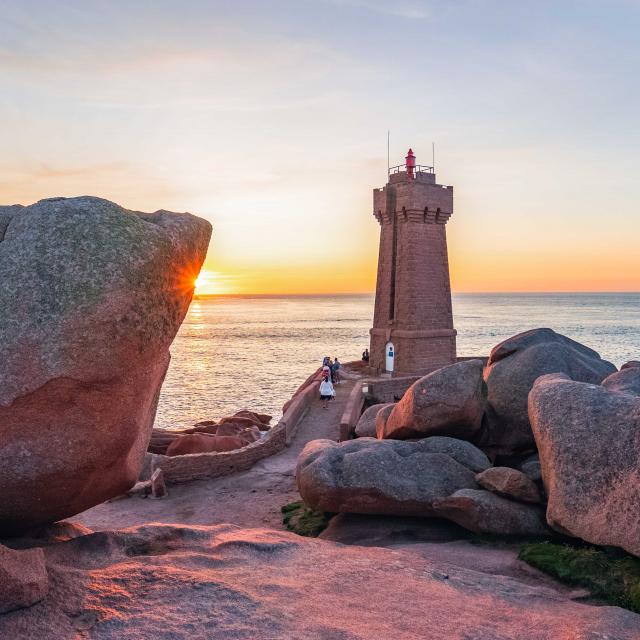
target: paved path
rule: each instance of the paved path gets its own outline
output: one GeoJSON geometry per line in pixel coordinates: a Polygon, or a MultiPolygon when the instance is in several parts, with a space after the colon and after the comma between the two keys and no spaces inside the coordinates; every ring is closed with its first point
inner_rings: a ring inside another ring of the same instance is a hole
{"type": "Polygon", "coordinates": [[[148,522],[157,522],[205,525],[232,523],[247,527],[259,527],[282,528],[280,508],[287,503],[300,499],[295,484],[294,474],[297,456],[308,441],[320,438],[338,439],[340,419],[347,399],[355,383],[351,380],[346,380],[336,386],[336,399],[329,403],[328,409],[323,409],[320,399],[315,401],[298,427],[295,439],[290,446],[280,453],[260,461],[247,471],[210,480],[192,482],[169,487],[169,497],[161,500],[136,497],[120,499],[99,505],[71,519],[94,530],[99,530],[128,527],[148,522]]]}

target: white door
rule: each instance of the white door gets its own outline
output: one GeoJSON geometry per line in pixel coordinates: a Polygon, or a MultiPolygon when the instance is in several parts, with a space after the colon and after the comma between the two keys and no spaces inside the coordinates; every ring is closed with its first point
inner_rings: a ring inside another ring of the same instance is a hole
{"type": "Polygon", "coordinates": [[[393,372],[394,368],[394,363],[395,353],[394,346],[392,342],[387,342],[385,349],[385,368],[387,372],[393,372]]]}

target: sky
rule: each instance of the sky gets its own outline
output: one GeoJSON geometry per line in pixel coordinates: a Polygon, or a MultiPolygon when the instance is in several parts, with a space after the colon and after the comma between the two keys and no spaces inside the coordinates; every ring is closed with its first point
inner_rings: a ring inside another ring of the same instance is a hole
{"type": "Polygon", "coordinates": [[[430,164],[433,141],[438,183],[454,185],[454,213],[447,226],[453,291],[640,291],[640,37],[640,0],[467,1],[289,0],[252,1],[138,0],[0,0],[0,204],[28,204],[44,197],[86,195],[102,196],[131,209],[189,211],[212,221],[214,233],[198,290],[202,293],[344,293],[374,291],[379,228],[372,214],[372,189],[386,182],[387,130],[391,131],[391,164],[401,163],[410,145],[421,163],[430,164]]]}

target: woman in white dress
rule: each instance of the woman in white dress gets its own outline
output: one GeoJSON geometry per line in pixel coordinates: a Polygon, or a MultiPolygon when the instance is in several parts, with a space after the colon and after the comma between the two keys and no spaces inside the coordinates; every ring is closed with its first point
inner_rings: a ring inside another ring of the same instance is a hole
{"type": "Polygon", "coordinates": [[[320,385],[320,397],[323,402],[323,408],[327,409],[329,400],[333,399],[335,396],[335,391],[331,382],[330,377],[325,375],[320,385]]]}

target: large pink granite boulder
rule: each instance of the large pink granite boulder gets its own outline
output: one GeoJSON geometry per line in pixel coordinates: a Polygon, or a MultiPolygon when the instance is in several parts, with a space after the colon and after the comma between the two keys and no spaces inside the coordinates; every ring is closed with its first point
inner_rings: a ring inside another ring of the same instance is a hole
{"type": "Polygon", "coordinates": [[[621,547],[636,555],[640,555],[640,399],[633,395],[611,391],[602,386],[571,381],[566,375],[546,375],[537,380],[529,396],[529,415],[539,451],[543,480],[548,497],[547,520],[555,529],[595,544],[621,547]]]}
{"type": "Polygon", "coordinates": [[[488,402],[483,435],[480,445],[485,450],[505,455],[534,450],[535,444],[527,411],[527,398],[535,380],[542,375],[552,373],[563,373],[577,381],[599,384],[605,378],[617,370],[614,365],[600,358],[597,352],[550,329],[542,328],[525,332],[509,338],[492,349],[484,375],[488,391],[488,402]]]}
{"type": "Polygon", "coordinates": [[[30,206],[0,210],[6,222],[0,237],[0,508],[0,532],[11,532],[68,517],[127,490],[137,480],[151,432],[160,389],[169,361],[169,347],[188,309],[195,280],[205,257],[211,232],[210,223],[191,215],[160,211],[150,214],[129,211],[109,201],[91,197],[46,199],[30,206]]]}
{"type": "Polygon", "coordinates": [[[442,437],[433,437],[414,442],[360,438],[339,443],[328,440],[316,440],[307,444],[298,459],[296,474],[298,488],[303,499],[309,507],[318,511],[389,515],[428,516],[433,515],[432,504],[435,499],[450,495],[461,488],[478,488],[474,479],[476,472],[487,468],[491,465],[483,453],[468,442],[442,437]]]}
{"type": "Polygon", "coordinates": [[[474,359],[460,362],[441,368],[417,380],[406,392],[393,409],[377,434],[379,438],[403,439],[439,435],[471,440],[480,431],[486,400],[486,393],[483,378],[483,361],[474,359]]]}

